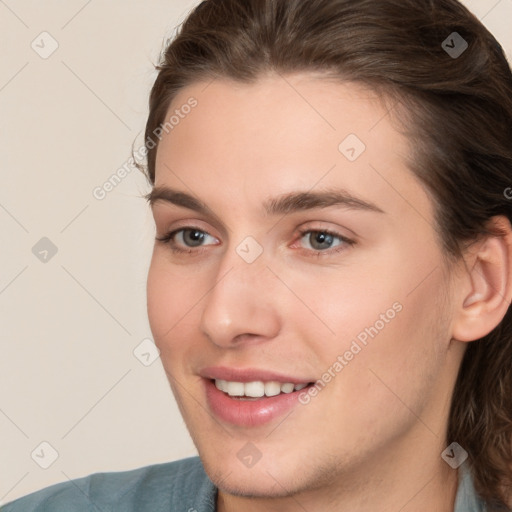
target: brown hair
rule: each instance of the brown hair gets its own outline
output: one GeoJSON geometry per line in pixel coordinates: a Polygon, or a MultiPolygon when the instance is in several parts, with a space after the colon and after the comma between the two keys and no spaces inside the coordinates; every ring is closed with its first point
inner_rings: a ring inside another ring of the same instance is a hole
{"type": "MultiPolygon", "coordinates": [[[[465,243],[489,233],[486,226],[491,217],[502,214],[512,221],[512,203],[504,192],[512,183],[512,74],[501,47],[478,19],[456,0],[207,0],[193,10],[165,50],[157,69],[159,73],[150,95],[150,109],[145,135],[147,154],[147,178],[154,186],[157,145],[154,140],[155,131],[163,124],[172,100],[181,89],[197,81],[225,78],[251,84],[265,73],[319,72],[338,79],[359,82],[381,92],[394,103],[411,145],[409,168],[425,186],[436,207],[436,228],[448,258],[460,258],[465,243]],[[462,49],[463,40],[469,45],[461,55],[450,53],[450,49],[462,49]]],[[[477,492],[493,507],[504,507],[512,497],[512,313],[510,307],[502,321],[489,335],[468,345],[459,373],[453,396],[446,442],[456,441],[467,451],[477,492]]]]}

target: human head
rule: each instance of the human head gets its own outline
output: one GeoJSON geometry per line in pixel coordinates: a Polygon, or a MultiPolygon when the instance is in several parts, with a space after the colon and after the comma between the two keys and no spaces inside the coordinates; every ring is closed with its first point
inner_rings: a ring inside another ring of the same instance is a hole
{"type": "MultiPolygon", "coordinates": [[[[229,80],[239,85],[252,86],[272,71],[283,77],[296,73],[322,74],[326,80],[357,84],[378,94],[389,111],[389,116],[410,143],[406,157],[409,170],[423,186],[434,207],[435,230],[448,265],[457,263],[471,243],[493,233],[489,229],[489,221],[499,215],[512,220],[512,204],[503,192],[509,187],[512,164],[512,75],[500,46],[478,20],[456,1],[398,0],[208,0],[196,8],[186,20],[176,38],[169,44],[158,67],[159,74],[151,93],[146,139],[149,181],[154,185],[159,144],[155,144],[155,131],[165,123],[176,96],[196,84],[229,80]],[[455,59],[441,44],[455,32],[468,43],[467,49],[455,59]]],[[[509,368],[512,357],[512,316],[509,309],[499,325],[480,339],[468,344],[457,379],[449,416],[447,442],[456,441],[469,452],[477,490],[488,500],[503,498],[501,486],[507,480],[512,460],[512,376],[509,368]]]]}

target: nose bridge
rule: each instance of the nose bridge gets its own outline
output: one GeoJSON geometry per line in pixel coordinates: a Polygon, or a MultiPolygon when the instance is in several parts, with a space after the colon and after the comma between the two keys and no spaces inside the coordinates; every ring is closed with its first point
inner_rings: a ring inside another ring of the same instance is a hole
{"type": "Polygon", "coordinates": [[[204,300],[203,310],[201,320],[201,329],[216,345],[230,346],[244,335],[252,335],[258,337],[273,337],[279,330],[278,309],[272,281],[275,277],[268,269],[263,247],[252,237],[247,237],[235,247],[229,249],[224,256],[216,275],[215,282],[204,300]]]}

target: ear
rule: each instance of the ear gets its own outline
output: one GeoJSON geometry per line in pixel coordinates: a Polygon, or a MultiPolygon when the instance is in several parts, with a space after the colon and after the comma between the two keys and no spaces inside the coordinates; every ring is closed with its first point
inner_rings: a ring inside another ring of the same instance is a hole
{"type": "Polygon", "coordinates": [[[496,234],[486,235],[473,246],[465,256],[466,270],[457,282],[460,290],[458,297],[459,304],[455,304],[456,312],[453,323],[452,338],[456,340],[465,342],[477,340],[488,334],[501,322],[507,311],[512,299],[512,228],[509,220],[504,216],[495,216],[490,221],[487,229],[496,234]]]}

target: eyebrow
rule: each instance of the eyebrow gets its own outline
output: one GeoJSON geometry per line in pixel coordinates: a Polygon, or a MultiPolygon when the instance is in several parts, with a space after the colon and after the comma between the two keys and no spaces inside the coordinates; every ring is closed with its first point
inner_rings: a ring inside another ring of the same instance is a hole
{"type": "MultiPolygon", "coordinates": [[[[375,204],[357,197],[345,190],[337,188],[325,191],[311,192],[293,192],[264,201],[263,208],[267,215],[282,215],[319,208],[325,208],[338,206],[354,210],[367,211],[381,213],[386,213],[375,204]]],[[[145,197],[152,208],[156,202],[163,202],[186,208],[217,219],[215,213],[204,203],[190,194],[172,189],[166,186],[157,186],[145,197]]]]}

